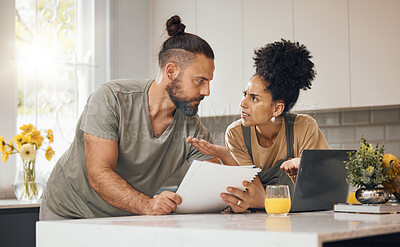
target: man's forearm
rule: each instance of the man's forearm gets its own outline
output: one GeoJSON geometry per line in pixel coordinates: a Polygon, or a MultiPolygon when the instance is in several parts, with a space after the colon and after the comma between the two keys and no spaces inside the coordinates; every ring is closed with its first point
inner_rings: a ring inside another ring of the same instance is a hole
{"type": "Polygon", "coordinates": [[[111,169],[105,168],[101,168],[103,169],[98,169],[94,172],[88,172],[89,182],[92,188],[98,193],[101,198],[109,204],[115,207],[123,210],[129,212],[136,214],[148,214],[151,208],[150,203],[151,198],[144,194],[134,189],[121,177],[117,174],[111,169]]]}

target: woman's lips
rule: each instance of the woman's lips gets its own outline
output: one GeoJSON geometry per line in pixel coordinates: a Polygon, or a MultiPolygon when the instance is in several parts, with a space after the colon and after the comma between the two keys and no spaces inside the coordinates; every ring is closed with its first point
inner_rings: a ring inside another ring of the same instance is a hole
{"type": "Polygon", "coordinates": [[[241,118],[246,118],[250,116],[250,115],[245,112],[242,111],[241,116],[241,118]]]}

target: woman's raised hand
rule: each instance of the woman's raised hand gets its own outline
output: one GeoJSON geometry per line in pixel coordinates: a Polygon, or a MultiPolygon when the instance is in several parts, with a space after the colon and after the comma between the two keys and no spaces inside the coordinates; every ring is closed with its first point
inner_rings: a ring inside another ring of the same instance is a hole
{"type": "Polygon", "coordinates": [[[219,156],[222,152],[223,154],[223,149],[226,149],[226,147],[212,144],[205,140],[200,140],[196,138],[189,136],[186,141],[190,143],[201,152],[206,155],[220,158],[219,156]]]}
{"type": "Polygon", "coordinates": [[[224,165],[239,165],[236,161],[232,156],[229,150],[225,146],[221,146],[209,143],[208,141],[204,140],[200,140],[196,138],[189,136],[186,141],[190,143],[201,152],[206,155],[218,158],[222,161],[224,165]]]}
{"type": "Polygon", "coordinates": [[[300,162],[300,158],[293,158],[282,163],[282,164],[280,167],[280,169],[286,173],[292,180],[294,184],[296,181],[296,177],[299,167],[300,162]]]}

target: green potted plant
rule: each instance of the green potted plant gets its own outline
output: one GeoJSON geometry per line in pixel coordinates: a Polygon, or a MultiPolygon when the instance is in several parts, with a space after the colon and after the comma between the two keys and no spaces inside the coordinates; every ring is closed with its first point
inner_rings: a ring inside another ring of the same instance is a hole
{"type": "Polygon", "coordinates": [[[357,151],[349,152],[349,157],[347,161],[345,161],[346,168],[348,173],[347,182],[358,188],[355,195],[357,200],[362,203],[386,203],[390,198],[390,193],[386,192],[383,187],[383,184],[390,180],[391,176],[387,174],[388,170],[392,167],[384,167],[382,164],[382,158],[384,154],[384,144],[380,148],[378,143],[375,147],[372,144],[368,143],[362,134],[360,146],[357,151]]]}

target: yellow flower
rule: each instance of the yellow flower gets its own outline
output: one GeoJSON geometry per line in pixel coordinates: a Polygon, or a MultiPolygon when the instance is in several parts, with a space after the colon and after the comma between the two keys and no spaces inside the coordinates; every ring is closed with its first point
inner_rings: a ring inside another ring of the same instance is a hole
{"type": "Polygon", "coordinates": [[[54,141],[53,131],[50,129],[44,132],[48,133],[47,134],[47,138],[49,139],[49,143],[53,143],[54,141]]]}
{"type": "Polygon", "coordinates": [[[1,153],[5,153],[6,151],[5,152],[6,144],[4,136],[1,136],[0,139],[0,151],[1,153]]]}
{"type": "Polygon", "coordinates": [[[8,152],[11,154],[11,153],[15,148],[11,139],[8,145],[10,149],[8,152]]]}
{"type": "Polygon", "coordinates": [[[15,135],[13,139],[15,142],[18,148],[19,149],[20,149],[22,145],[28,143],[28,139],[29,138],[25,137],[22,133],[18,135],[15,135]]]}
{"type": "Polygon", "coordinates": [[[9,157],[9,153],[8,152],[4,152],[5,153],[2,153],[1,157],[4,164],[8,159],[9,157]]]}
{"type": "Polygon", "coordinates": [[[13,149],[12,142],[10,141],[11,146],[9,146],[9,151],[6,151],[6,148],[4,148],[4,152],[3,152],[1,157],[4,164],[8,159],[9,157],[12,153],[13,149]]]}
{"type": "Polygon", "coordinates": [[[35,144],[37,148],[41,147],[43,139],[43,138],[40,133],[40,131],[36,130],[34,130],[32,131],[27,134],[27,138],[30,143],[35,144]]]}
{"type": "Polygon", "coordinates": [[[50,161],[55,153],[50,146],[48,146],[46,151],[45,156],[48,161],[50,161]]]}
{"type": "Polygon", "coordinates": [[[24,126],[20,127],[20,130],[22,130],[22,133],[20,134],[25,134],[29,133],[34,130],[35,130],[35,126],[34,126],[31,124],[27,125],[22,125],[24,126]]]}
{"type": "Polygon", "coordinates": [[[36,151],[33,146],[33,145],[29,143],[22,145],[22,146],[19,152],[22,160],[32,161],[35,160],[36,156],[36,151]]]}

